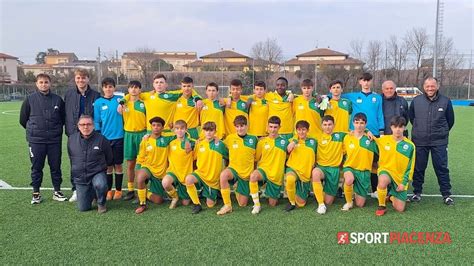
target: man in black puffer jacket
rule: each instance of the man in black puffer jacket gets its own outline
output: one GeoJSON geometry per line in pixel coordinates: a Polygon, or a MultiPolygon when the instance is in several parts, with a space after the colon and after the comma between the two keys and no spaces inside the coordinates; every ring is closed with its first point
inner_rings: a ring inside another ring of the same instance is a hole
{"type": "MultiPolygon", "coordinates": [[[[64,99],[65,103],[65,109],[66,113],[65,118],[65,132],[68,137],[77,132],[78,132],[77,123],[81,115],[89,115],[93,117],[93,110],[94,112],[93,104],[96,99],[100,98],[100,94],[96,91],[90,88],[89,83],[89,73],[84,69],[77,69],[74,73],[75,86],[72,88],[66,91],[64,99]]],[[[76,188],[71,175],[71,181],[73,194],[70,199],[70,201],[76,201],[76,188]]]]}
{"type": "MultiPolygon", "coordinates": [[[[391,119],[396,116],[402,116],[408,124],[409,119],[408,112],[408,104],[406,100],[402,97],[397,95],[396,90],[396,84],[392,80],[388,80],[383,82],[382,86],[383,110],[385,124],[384,135],[391,135],[392,133],[391,129],[390,124],[391,119]]],[[[408,138],[408,130],[404,130],[404,136],[408,138]]]]}
{"type": "Polygon", "coordinates": [[[437,177],[444,203],[448,205],[454,205],[454,201],[451,197],[451,188],[448,164],[448,153],[447,149],[448,145],[449,132],[453,126],[455,120],[453,107],[450,99],[439,93],[439,86],[436,78],[427,78],[423,85],[425,93],[414,98],[410,106],[409,111],[410,122],[412,123],[412,140],[416,146],[416,157],[414,174],[413,179],[414,194],[409,200],[413,202],[417,202],[421,200],[422,187],[424,182],[425,172],[427,166],[429,153],[431,152],[433,166],[437,177]]]}
{"type": "Polygon", "coordinates": [[[78,124],[79,132],[75,133],[68,138],[68,152],[71,163],[71,172],[73,180],[76,185],[77,199],[77,206],[80,211],[86,211],[91,209],[93,199],[97,198],[98,212],[102,213],[106,212],[106,207],[107,179],[106,175],[107,165],[112,164],[112,150],[108,141],[99,133],[94,130],[93,118],[88,115],[82,115],[79,119],[78,124]]]}
{"type": "Polygon", "coordinates": [[[60,96],[55,94],[50,91],[51,79],[47,74],[39,74],[36,81],[37,91],[27,96],[21,107],[20,116],[20,123],[26,130],[26,136],[29,146],[29,150],[31,165],[31,174],[33,193],[31,204],[39,204],[42,200],[40,193],[40,189],[43,178],[43,171],[46,157],[47,155],[54,190],[53,195],[53,200],[60,201],[67,201],[67,199],[60,190],[62,179],[61,166],[62,144],[62,138],[65,112],[64,103],[60,96]]]}

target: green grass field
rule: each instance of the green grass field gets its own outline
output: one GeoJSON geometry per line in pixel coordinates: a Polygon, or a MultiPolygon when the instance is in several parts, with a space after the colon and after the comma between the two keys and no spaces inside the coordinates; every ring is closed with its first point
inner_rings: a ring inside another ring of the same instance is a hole
{"type": "MultiPolygon", "coordinates": [[[[287,201],[283,199],[278,207],[271,208],[264,204],[262,213],[256,217],[250,214],[251,207],[239,208],[234,206],[234,212],[224,217],[215,216],[216,209],[206,210],[193,217],[188,206],[170,210],[165,206],[152,205],[144,215],[135,215],[133,203],[127,202],[108,202],[109,212],[100,216],[94,211],[79,213],[72,203],[52,202],[51,191],[43,191],[44,203],[34,206],[30,205],[31,190],[0,190],[0,263],[5,264],[66,264],[109,263],[129,264],[152,263],[183,264],[187,263],[210,264],[226,263],[259,264],[286,264],[295,263],[314,264],[318,262],[343,264],[356,263],[373,264],[377,263],[394,264],[474,264],[474,198],[457,198],[455,207],[446,207],[439,197],[425,197],[419,204],[409,204],[406,212],[400,215],[391,210],[384,217],[375,217],[376,200],[371,198],[365,208],[344,213],[339,210],[343,202],[339,199],[323,217],[315,213],[316,206],[313,200],[304,208],[288,214],[281,211],[287,201]],[[428,244],[379,244],[337,245],[336,233],[340,231],[357,232],[413,232],[436,231],[449,232],[453,243],[444,245],[428,244]]],[[[29,174],[30,165],[24,131],[18,123],[20,103],[0,103],[0,120],[2,127],[0,131],[0,179],[15,187],[27,187],[30,181],[29,174]]],[[[456,123],[450,138],[449,163],[454,194],[474,195],[472,153],[474,142],[472,137],[474,108],[456,106],[456,123]]],[[[424,194],[439,194],[436,178],[430,164],[427,173],[424,194]]],[[[63,146],[63,187],[69,187],[69,163],[63,146]]],[[[42,187],[52,187],[47,169],[42,187]]]]}

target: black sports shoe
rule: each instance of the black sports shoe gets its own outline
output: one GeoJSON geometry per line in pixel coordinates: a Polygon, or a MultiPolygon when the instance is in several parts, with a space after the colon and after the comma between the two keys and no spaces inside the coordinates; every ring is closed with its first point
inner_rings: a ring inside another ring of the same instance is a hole
{"type": "Polygon", "coordinates": [[[288,203],[284,209],[284,211],[289,212],[290,212],[296,208],[296,206],[291,204],[292,203],[288,203]]]}
{"type": "Polygon", "coordinates": [[[421,194],[414,194],[406,200],[409,202],[420,202],[421,200],[421,194]]]}
{"type": "Polygon", "coordinates": [[[42,202],[42,198],[40,193],[39,192],[35,192],[32,197],[31,204],[40,204],[42,202]]]}
{"type": "Polygon", "coordinates": [[[192,210],[192,214],[197,214],[202,211],[202,206],[198,204],[195,204],[192,210]]]}
{"type": "Polygon", "coordinates": [[[453,198],[450,197],[452,196],[445,196],[443,199],[444,203],[449,206],[454,206],[455,203],[454,202],[453,198]]]}
{"type": "Polygon", "coordinates": [[[339,187],[336,193],[336,198],[344,198],[343,192],[342,188],[339,187]]]}
{"type": "Polygon", "coordinates": [[[53,194],[53,200],[62,202],[67,201],[68,201],[68,198],[64,196],[64,194],[60,191],[54,191],[53,194]]]}
{"type": "Polygon", "coordinates": [[[128,191],[124,197],[123,198],[124,201],[128,201],[134,199],[135,197],[135,192],[133,191],[128,191]]]}

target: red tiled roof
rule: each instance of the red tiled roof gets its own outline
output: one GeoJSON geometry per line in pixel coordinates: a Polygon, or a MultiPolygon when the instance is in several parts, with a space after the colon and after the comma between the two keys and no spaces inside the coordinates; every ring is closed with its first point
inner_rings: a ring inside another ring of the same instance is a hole
{"type": "Polygon", "coordinates": [[[18,59],[18,58],[4,53],[0,53],[0,58],[11,59],[18,59]]]}
{"type": "Polygon", "coordinates": [[[297,55],[295,56],[298,57],[317,56],[348,56],[348,55],[343,53],[326,48],[320,48],[307,52],[297,55]]]}
{"type": "MultiPolygon", "coordinates": [[[[261,66],[262,65],[269,64],[269,62],[265,60],[256,59],[253,63],[252,57],[251,59],[250,57],[247,61],[243,62],[225,62],[227,61],[219,62],[205,62],[202,60],[197,60],[184,65],[182,66],[187,67],[197,67],[210,66],[214,66],[218,67],[223,65],[224,66],[246,66],[250,67],[253,65],[257,67],[261,66]]],[[[279,65],[276,63],[272,64],[275,65],[279,65]]]]}
{"type": "Polygon", "coordinates": [[[289,66],[306,65],[313,65],[317,63],[317,64],[322,65],[362,65],[365,63],[360,60],[348,57],[347,59],[341,60],[299,60],[296,58],[290,60],[285,63],[285,65],[289,66]]]}
{"type": "Polygon", "coordinates": [[[212,58],[249,58],[249,57],[231,50],[225,50],[203,56],[199,57],[203,59],[212,58]]]}
{"type": "Polygon", "coordinates": [[[160,52],[149,53],[135,52],[126,52],[122,54],[125,57],[147,57],[151,56],[153,58],[166,60],[167,59],[177,59],[190,60],[194,60],[198,57],[197,56],[195,52],[185,52],[188,54],[175,54],[171,53],[167,54],[159,54],[160,52]]]}
{"type": "Polygon", "coordinates": [[[45,68],[51,68],[54,66],[50,64],[33,64],[31,65],[21,65],[20,68],[36,68],[40,69],[45,68]]]}

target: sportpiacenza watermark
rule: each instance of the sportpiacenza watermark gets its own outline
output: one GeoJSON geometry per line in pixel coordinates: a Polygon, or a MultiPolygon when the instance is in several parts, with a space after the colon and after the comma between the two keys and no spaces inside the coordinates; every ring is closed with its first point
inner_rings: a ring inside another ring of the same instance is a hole
{"type": "Polygon", "coordinates": [[[411,232],[337,232],[337,243],[342,245],[345,244],[363,244],[361,243],[370,244],[451,244],[452,241],[449,232],[416,232],[411,232]]]}

